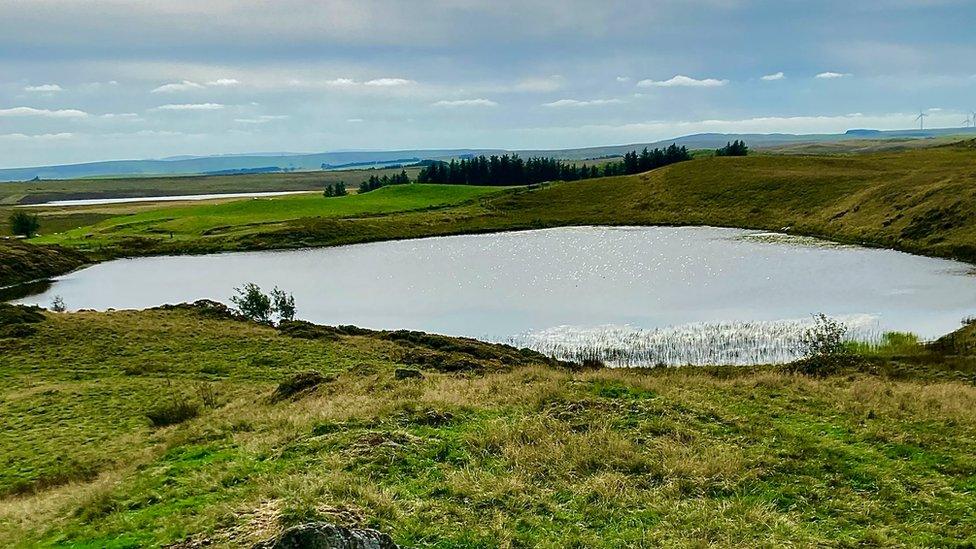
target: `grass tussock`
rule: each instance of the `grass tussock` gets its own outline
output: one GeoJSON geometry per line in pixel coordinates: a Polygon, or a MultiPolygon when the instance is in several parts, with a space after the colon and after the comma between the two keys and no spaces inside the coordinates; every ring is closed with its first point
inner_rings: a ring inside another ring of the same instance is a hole
{"type": "Polygon", "coordinates": [[[174,394],[165,402],[147,411],[146,415],[153,427],[164,427],[179,424],[194,418],[200,414],[201,408],[200,404],[191,400],[183,394],[174,394]]]}

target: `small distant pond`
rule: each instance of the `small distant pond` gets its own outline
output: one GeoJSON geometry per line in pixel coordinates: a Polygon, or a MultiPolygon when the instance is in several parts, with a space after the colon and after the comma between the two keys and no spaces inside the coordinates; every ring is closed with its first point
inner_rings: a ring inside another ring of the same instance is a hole
{"type": "Polygon", "coordinates": [[[24,205],[24,207],[55,206],[74,206],[97,205],[131,203],[173,201],[197,201],[227,198],[270,197],[305,193],[310,191],[270,191],[265,192],[218,193],[212,194],[180,195],[140,197],[120,198],[57,200],[35,204],[24,205]]]}
{"type": "Polygon", "coordinates": [[[976,313],[976,278],[966,264],[891,251],[845,246],[754,231],[703,227],[574,227],[532,231],[420,239],[303,250],[141,258],[110,261],[61,277],[41,293],[18,301],[46,306],[59,294],[71,309],[141,308],[207,298],[227,302],[233,288],[251,280],[269,291],[275,285],[294,294],[301,318],[323,324],[350,324],[379,329],[410,329],[508,342],[572,359],[592,355],[618,365],[689,364],[716,363],[742,364],[795,359],[799,337],[814,313],[825,313],[848,323],[853,337],[870,340],[889,330],[910,331],[928,339],[956,330],[963,318],[976,313]]]}

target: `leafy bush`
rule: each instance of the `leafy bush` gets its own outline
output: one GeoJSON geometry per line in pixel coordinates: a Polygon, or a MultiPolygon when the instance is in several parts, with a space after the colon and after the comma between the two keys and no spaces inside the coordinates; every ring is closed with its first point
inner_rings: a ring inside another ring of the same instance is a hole
{"type": "Polygon", "coordinates": [[[275,314],[279,321],[293,321],[296,311],[295,301],[293,296],[275,287],[269,295],[263,293],[258,285],[251,283],[246,283],[243,287],[234,289],[237,294],[229,299],[237,306],[239,314],[247,318],[260,323],[272,324],[272,318],[275,314]]]}
{"type": "Polygon", "coordinates": [[[275,287],[271,293],[272,308],[278,313],[279,321],[290,321],[294,320],[296,311],[295,302],[293,295],[284,292],[275,287]]]}
{"type": "Polygon", "coordinates": [[[247,283],[241,288],[234,288],[237,295],[230,297],[231,302],[235,304],[241,314],[252,320],[263,323],[269,323],[272,312],[272,305],[270,297],[261,292],[260,287],[253,283],[247,283]]]}
{"type": "Polygon", "coordinates": [[[35,214],[29,214],[23,211],[16,211],[9,217],[9,223],[13,234],[23,236],[29,238],[36,234],[40,226],[39,217],[35,214]]]}
{"type": "Polygon", "coordinates": [[[814,316],[814,325],[803,334],[801,340],[809,356],[820,357],[838,356],[846,353],[846,347],[843,341],[849,330],[844,324],[821,313],[814,316]]]}
{"type": "Polygon", "coordinates": [[[60,295],[55,295],[52,301],[51,308],[52,312],[66,312],[66,305],[63,299],[60,295]]]}
{"type": "Polygon", "coordinates": [[[800,337],[808,357],[793,364],[798,371],[805,374],[823,376],[836,372],[850,357],[845,339],[849,329],[844,324],[823,314],[814,315],[814,324],[800,337]]]}

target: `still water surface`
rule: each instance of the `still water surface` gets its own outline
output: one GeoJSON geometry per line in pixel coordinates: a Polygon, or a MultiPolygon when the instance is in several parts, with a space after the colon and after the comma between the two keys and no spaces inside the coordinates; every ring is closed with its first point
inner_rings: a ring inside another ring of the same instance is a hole
{"type": "Polygon", "coordinates": [[[305,193],[309,191],[268,191],[263,192],[218,193],[210,194],[180,195],[172,195],[141,197],[119,198],[81,199],[57,200],[35,204],[24,205],[23,207],[58,206],[78,206],[154,202],[179,201],[198,201],[229,198],[270,197],[305,193]]]}
{"type": "Polygon", "coordinates": [[[70,309],[141,308],[206,298],[227,302],[233,288],[251,280],[269,291],[275,285],[294,294],[301,318],[324,324],[350,324],[379,329],[412,329],[501,340],[540,333],[566,338],[568,332],[607,326],[632,330],[651,330],[697,323],[763,322],[808,318],[815,313],[869,320],[873,330],[911,331],[930,338],[956,329],[964,317],[976,314],[976,278],[967,264],[888,251],[835,245],[743,230],[702,227],[661,227],[637,228],[575,227],[521,232],[433,238],[303,250],[141,258],[106,262],[62,277],[43,293],[19,301],[47,306],[59,294],[70,309]]]}

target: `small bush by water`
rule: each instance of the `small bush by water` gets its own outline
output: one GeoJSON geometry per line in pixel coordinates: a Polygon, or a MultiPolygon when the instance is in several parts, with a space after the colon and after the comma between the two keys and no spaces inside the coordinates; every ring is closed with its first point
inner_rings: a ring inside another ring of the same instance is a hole
{"type": "Polygon", "coordinates": [[[236,294],[229,299],[236,305],[240,314],[254,321],[267,324],[272,323],[276,316],[279,322],[294,320],[297,309],[293,295],[287,293],[276,287],[268,294],[264,294],[258,285],[250,282],[239,288],[234,288],[236,294]]]}

